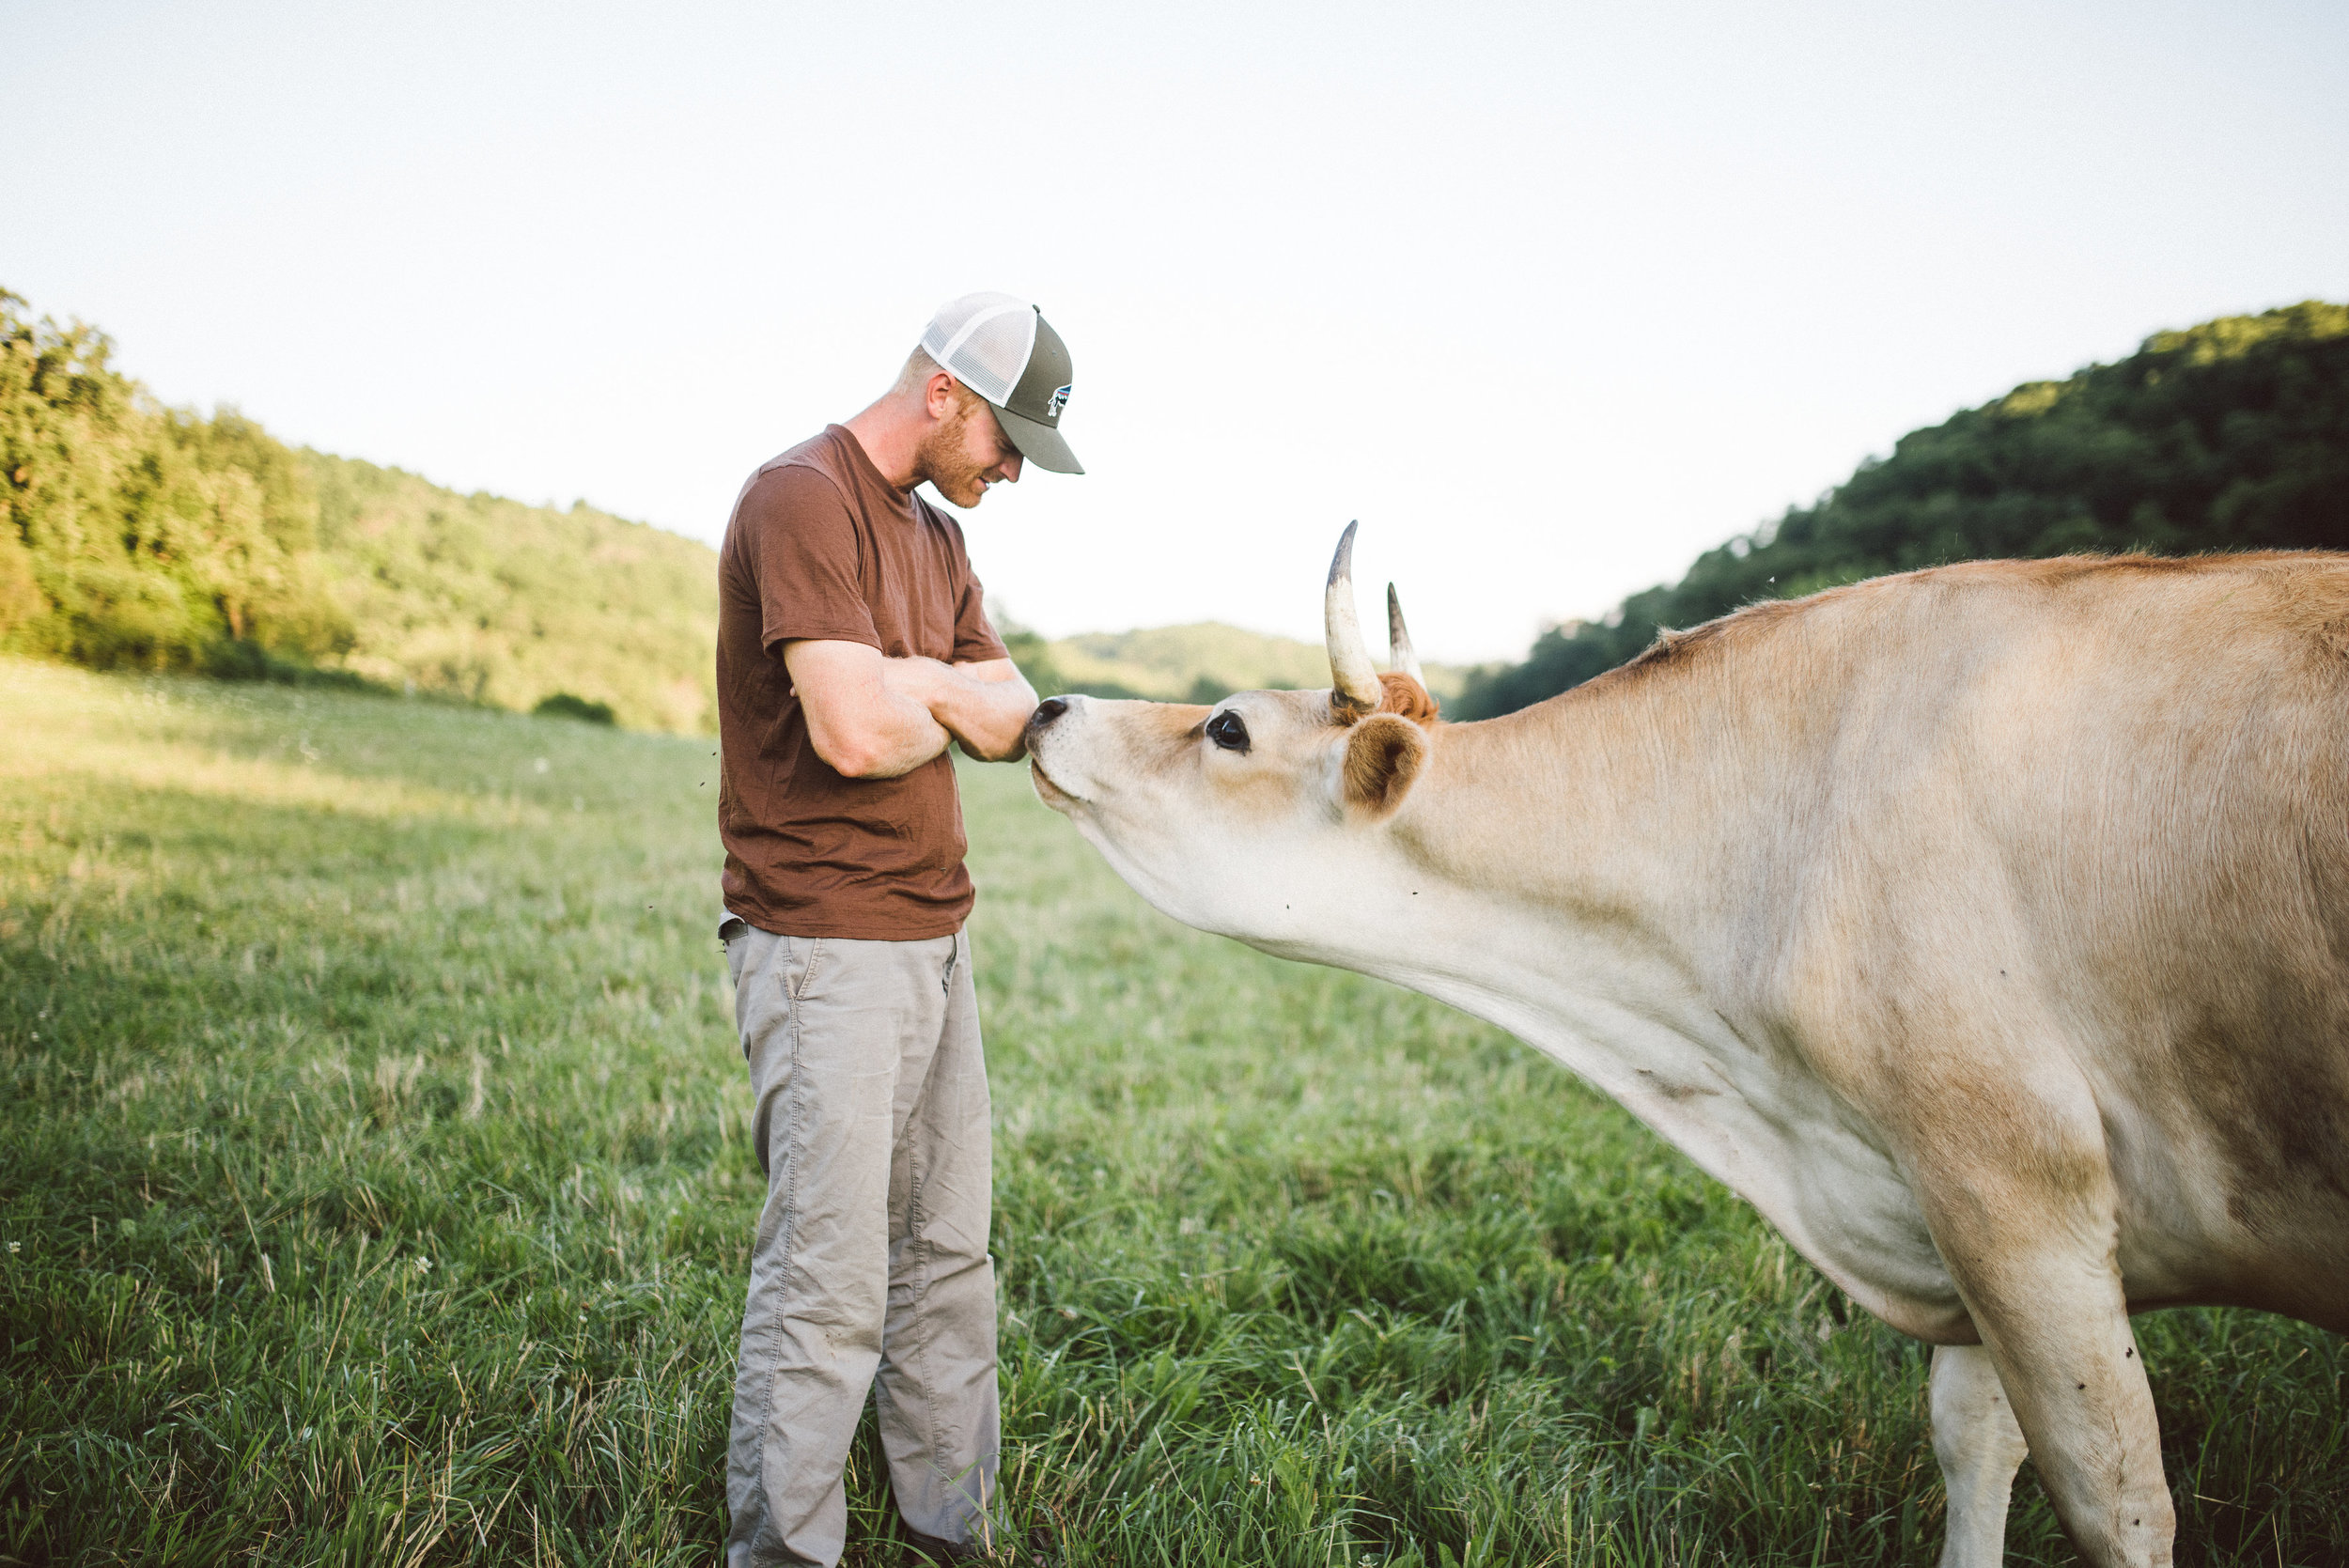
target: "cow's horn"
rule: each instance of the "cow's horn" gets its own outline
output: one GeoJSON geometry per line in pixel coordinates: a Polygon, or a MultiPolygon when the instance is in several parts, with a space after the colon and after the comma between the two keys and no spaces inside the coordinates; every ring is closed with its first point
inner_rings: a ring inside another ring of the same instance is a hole
{"type": "Polygon", "coordinates": [[[1387,591],[1387,606],[1391,645],[1391,668],[1409,676],[1424,689],[1425,683],[1424,675],[1410,640],[1395,587],[1390,582],[1387,591]]]}
{"type": "Polygon", "coordinates": [[[1383,691],[1374,664],[1366,651],[1359,625],[1351,578],[1351,553],[1358,522],[1350,522],[1340,539],[1328,577],[1325,598],[1325,629],[1333,681],[1333,703],[1365,712],[1377,709],[1383,701],[1383,691]]]}

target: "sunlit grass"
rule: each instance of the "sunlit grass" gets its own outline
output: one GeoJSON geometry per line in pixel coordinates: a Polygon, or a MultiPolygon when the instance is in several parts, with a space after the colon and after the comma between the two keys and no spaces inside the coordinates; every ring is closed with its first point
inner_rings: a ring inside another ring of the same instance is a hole
{"type": "MultiPolygon", "coordinates": [[[[400,700],[118,678],[0,662],[0,1560],[27,1562],[710,1562],[723,1531],[723,1443],[747,1238],[760,1191],[714,918],[711,745],[400,700]]],[[[1735,1200],[1592,1093],[1504,1037],[1409,994],[1195,936],[1143,908],[1009,769],[967,769],[981,993],[994,1085],[1009,1513],[1057,1529],[1074,1563],[1930,1562],[1942,1505],[1924,1435],[1922,1351],[1859,1316],[1735,1200]]],[[[2144,1325],[2190,1561],[2349,1561],[2341,1342],[2255,1313],[2170,1313],[2144,1325]]],[[[855,1456],[851,1562],[900,1560],[870,1442],[855,1456]]],[[[2070,1560],[2026,1468],[2013,1536],[2018,1560],[2070,1560]]]]}

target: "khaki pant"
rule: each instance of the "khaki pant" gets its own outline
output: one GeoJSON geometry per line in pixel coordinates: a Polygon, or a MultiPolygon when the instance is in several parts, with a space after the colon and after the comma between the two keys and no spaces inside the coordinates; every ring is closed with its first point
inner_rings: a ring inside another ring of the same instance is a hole
{"type": "Polygon", "coordinates": [[[729,919],[723,927],[755,1107],[752,1136],[770,1182],[754,1248],[739,1361],[728,1466],[728,1568],[769,1563],[836,1563],[846,1541],[845,1461],[868,1393],[873,1390],[897,1508],[913,1529],[952,1543],[976,1539],[998,1464],[995,1290],[988,1246],[990,1202],[989,1105],[966,936],[902,942],[784,937],[729,919]]]}

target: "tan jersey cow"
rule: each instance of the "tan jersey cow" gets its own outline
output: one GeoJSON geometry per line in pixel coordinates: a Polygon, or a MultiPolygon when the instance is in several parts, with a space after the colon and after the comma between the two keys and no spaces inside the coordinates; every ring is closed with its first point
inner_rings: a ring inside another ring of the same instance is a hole
{"type": "Polygon", "coordinates": [[[1998,1562],[2012,1477],[2027,1446],[2075,1543],[2096,1564],[2167,1563],[2175,1522],[2129,1313],[2173,1303],[2248,1304],[2349,1331],[2349,557],[2318,554],[1968,564],[1860,583],[1667,635],[1634,663],[1523,712],[1479,723],[1437,723],[1394,613],[1397,674],[1377,675],[1353,623],[1349,528],[1329,584],[1332,691],[1241,692],[1212,707],[1055,697],[1029,729],[1035,786],[1159,908],[1275,954],[1383,976],[1496,1022],[1597,1084],[1763,1212],[1817,1266],[1884,1321],[1933,1343],[1933,1439],[1949,1484],[1947,1565],[1998,1562]]]}

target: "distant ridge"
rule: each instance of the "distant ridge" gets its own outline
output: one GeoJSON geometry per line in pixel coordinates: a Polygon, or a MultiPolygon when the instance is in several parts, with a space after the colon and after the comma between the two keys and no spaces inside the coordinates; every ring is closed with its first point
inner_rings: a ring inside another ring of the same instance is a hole
{"type": "MultiPolygon", "coordinates": [[[[1060,691],[1087,691],[1106,695],[1130,695],[1168,701],[1212,702],[1234,691],[1268,689],[1315,689],[1330,681],[1327,654],[1322,645],[1210,621],[1126,631],[1080,634],[1041,644],[1048,664],[1040,672],[1060,691]]],[[[1439,699],[1457,694],[1468,672],[1455,666],[1428,665],[1429,687],[1439,699]]]]}

